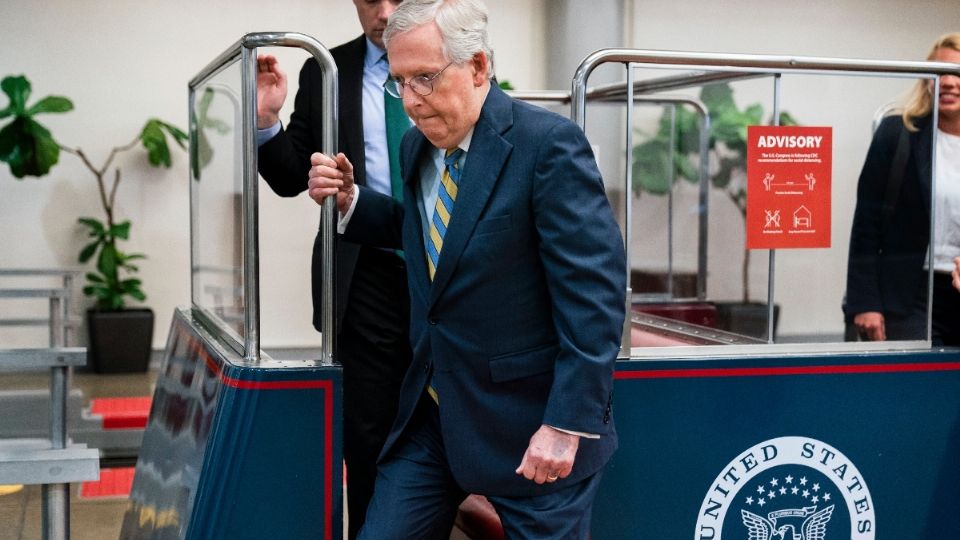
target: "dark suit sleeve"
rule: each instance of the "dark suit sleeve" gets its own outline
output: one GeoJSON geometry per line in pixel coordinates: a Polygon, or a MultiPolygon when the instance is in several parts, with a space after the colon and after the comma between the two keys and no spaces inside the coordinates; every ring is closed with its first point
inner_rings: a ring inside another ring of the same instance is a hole
{"type": "Polygon", "coordinates": [[[626,265],[620,230],[614,219],[592,151],[582,131],[573,123],[561,120],[546,134],[537,161],[533,186],[534,220],[540,243],[539,248],[553,309],[553,321],[561,346],[554,367],[554,379],[543,421],[547,425],[574,431],[598,434],[607,433],[614,366],[619,347],[625,313],[626,265]]]}
{"type": "Polygon", "coordinates": [[[391,249],[400,249],[402,245],[401,235],[404,212],[403,206],[391,197],[362,186],[358,186],[357,203],[343,236],[345,240],[358,244],[391,249]]]}
{"type": "Polygon", "coordinates": [[[311,58],[306,61],[299,74],[299,87],[295,98],[294,109],[288,126],[258,149],[258,168],[261,175],[275,193],[281,196],[290,197],[295,196],[307,189],[310,155],[321,150],[323,142],[315,135],[320,132],[312,127],[322,125],[321,111],[315,105],[321,102],[321,70],[315,60],[311,58]]]}
{"type": "Polygon", "coordinates": [[[883,208],[890,169],[900,131],[904,127],[900,117],[889,117],[882,122],[873,137],[858,182],[857,199],[850,239],[847,276],[845,313],[849,317],[866,312],[884,312],[880,289],[879,265],[880,261],[883,223],[883,208]]]}

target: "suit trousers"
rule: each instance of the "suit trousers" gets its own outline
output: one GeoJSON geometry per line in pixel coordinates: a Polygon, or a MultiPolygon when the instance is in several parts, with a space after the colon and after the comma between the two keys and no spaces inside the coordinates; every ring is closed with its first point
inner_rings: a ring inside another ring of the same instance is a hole
{"type": "MultiPolygon", "coordinates": [[[[367,520],[358,538],[369,540],[445,540],[449,538],[458,508],[468,494],[458,485],[449,468],[442,439],[438,406],[425,394],[405,432],[380,463],[374,495],[368,510],[367,520]]],[[[582,481],[557,491],[530,497],[510,497],[486,496],[500,516],[506,539],[588,539],[592,506],[602,475],[602,470],[582,481]]]]}
{"type": "Polygon", "coordinates": [[[935,271],[933,283],[932,330],[932,346],[960,346],[960,293],[952,285],[952,276],[948,273],[935,271]]]}
{"type": "Polygon", "coordinates": [[[349,518],[348,537],[352,539],[363,524],[376,477],[376,462],[397,413],[400,387],[411,358],[408,334],[409,304],[404,263],[395,253],[364,247],[360,253],[351,286],[350,299],[338,337],[337,360],[343,365],[344,455],[347,467],[347,501],[349,518]]]}

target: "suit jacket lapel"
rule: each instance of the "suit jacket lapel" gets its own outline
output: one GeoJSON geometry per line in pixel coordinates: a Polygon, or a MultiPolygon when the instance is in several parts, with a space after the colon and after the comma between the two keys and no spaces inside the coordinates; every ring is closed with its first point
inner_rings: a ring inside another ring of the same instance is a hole
{"type": "Polygon", "coordinates": [[[421,159],[430,159],[429,152],[435,149],[418,130],[410,130],[414,133],[407,135],[413,138],[412,150],[409,155],[412,159],[407,161],[403,171],[404,195],[404,213],[403,236],[405,252],[405,259],[409,275],[413,278],[408,280],[411,284],[412,294],[417,294],[425,304],[429,297],[430,281],[426,262],[425,247],[423,239],[420,209],[420,195],[418,191],[421,159]]]}
{"type": "Polygon", "coordinates": [[[932,147],[933,130],[936,126],[931,117],[927,117],[925,125],[918,126],[920,129],[911,145],[911,149],[914,161],[917,165],[917,170],[918,178],[923,198],[921,199],[927,203],[923,206],[927,212],[928,219],[931,212],[932,197],[932,159],[931,155],[932,147]]]}
{"type": "Polygon", "coordinates": [[[430,292],[430,303],[434,302],[450,280],[458,261],[499,178],[502,169],[512,149],[512,145],[501,136],[512,124],[512,100],[492,84],[475,128],[458,187],[458,194],[447,232],[444,237],[443,248],[430,292]]]}

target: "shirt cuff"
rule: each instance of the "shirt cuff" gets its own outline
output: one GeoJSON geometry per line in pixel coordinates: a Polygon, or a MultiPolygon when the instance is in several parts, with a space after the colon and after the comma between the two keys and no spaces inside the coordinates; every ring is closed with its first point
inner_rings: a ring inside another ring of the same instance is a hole
{"type": "Polygon", "coordinates": [[[337,232],[340,234],[344,234],[357,203],[359,196],[359,190],[357,185],[353,184],[352,188],[353,194],[351,204],[345,213],[341,214],[337,224],[337,232]]]}
{"type": "Polygon", "coordinates": [[[579,436],[584,438],[593,439],[599,439],[601,435],[596,434],[574,431],[556,427],[554,426],[547,426],[559,431],[568,434],[579,436]]]}
{"type": "Polygon", "coordinates": [[[258,129],[256,137],[257,141],[257,146],[259,147],[266,143],[278,134],[282,130],[282,125],[279,121],[270,127],[262,129],[258,129]]]}

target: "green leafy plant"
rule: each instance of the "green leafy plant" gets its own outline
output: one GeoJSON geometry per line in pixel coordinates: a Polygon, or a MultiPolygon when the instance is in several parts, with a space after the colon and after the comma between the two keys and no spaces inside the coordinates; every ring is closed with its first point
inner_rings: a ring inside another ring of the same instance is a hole
{"type": "Polygon", "coordinates": [[[140,301],[146,300],[141,280],[130,276],[138,272],[138,267],[131,262],[145,258],[144,254],[126,253],[118,249],[118,241],[129,239],[131,223],[128,219],[118,223],[115,218],[115,197],[121,178],[121,169],[116,165],[112,170],[112,179],[108,192],[106,178],[111,172],[111,165],[118,154],[142,146],[151,165],[169,168],[173,162],[167,136],[183,148],[188,135],[175,126],[155,118],[148,119],[137,136],[130,143],[112,148],[102,167],[95,166],[81,148],[60,145],[47,129],[35,119],[36,115],[46,113],[64,113],[73,110],[73,103],[64,96],[47,96],[28,108],[27,104],[31,91],[30,83],[23,75],[5,77],[0,83],[0,87],[10,100],[8,107],[0,111],[0,119],[13,116],[13,120],[0,130],[0,160],[8,164],[13,175],[19,179],[29,176],[42,177],[58,162],[61,151],[77,156],[96,179],[105,220],[82,216],[78,222],[86,227],[92,241],[82,248],[79,257],[81,264],[96,258],[96,270],[86,274],[88,285],[83,288],[84,294],[95,298],[98,310],[124,310],[127,297],[140,301]]]}
{"type": "MultiPolygon", "coordinates": [[[[726,82],[703,86],[700,97],[710,114],[710,133],[708,146],[710,157],[710,182],[713,187],[722,191],[739,211],[745,223],[746,217],[746,181],[745,160],[747,149],[747,127],[762,124],[764,113],[762,105],[757,103],[740,110],[733,99],[733,91],[726,82]]],[[[671,190],[674,177],[693,183],[699,182],[700,141],[699,115],[687,108],[677,107],[673,117],[668,109],[660,118],[657,131],[654,136],[633,148],[633,191],[638,195],[644,192],[664,196],[671,190]],[[671,163],[671,144],[673,149],[671,163]]],[[[750,303],[748,274],[750,251],[745,248],[742,266],[743,303],[750,303]]],[[[795,119],[787,112],[780,112],[778,125],[798,125],[795,119]]]]}
{"type": "Polygon", "coordinates": [[[212,88],[206,87],[197,105],[196,119],[195,123],[196,127],[197,144],[191,147],[191,154],[190,161],[194,179],[199,182],[201,175],[201,170],[207,166],[213,160],[214,148],[210,141],[208,132],[213,131],[221,135],[228,133],[230,129],[230,125],[219,119],[210,116],[209,111],[215,96],[215,92],[212,88]]]}
{"type": "Polygon", "coordinates": [[[29,81],[23,76],[4,78],[0,83],[0,87],[9,98],[9,105],[0,112],[0,120],[12,116],[13,120],[0,130],[0,160],[9,164],[12,175],[21,179],[27,176],[41,176],[47,174],[51,168],[59,159],[60,149],[48,130],[34,119],[36,115],[46,113],[63,113],[72,110],[73,106],[69,99],[61,96],[47,96],[28,108],[27,103],[31,89],[29,81]]]}

